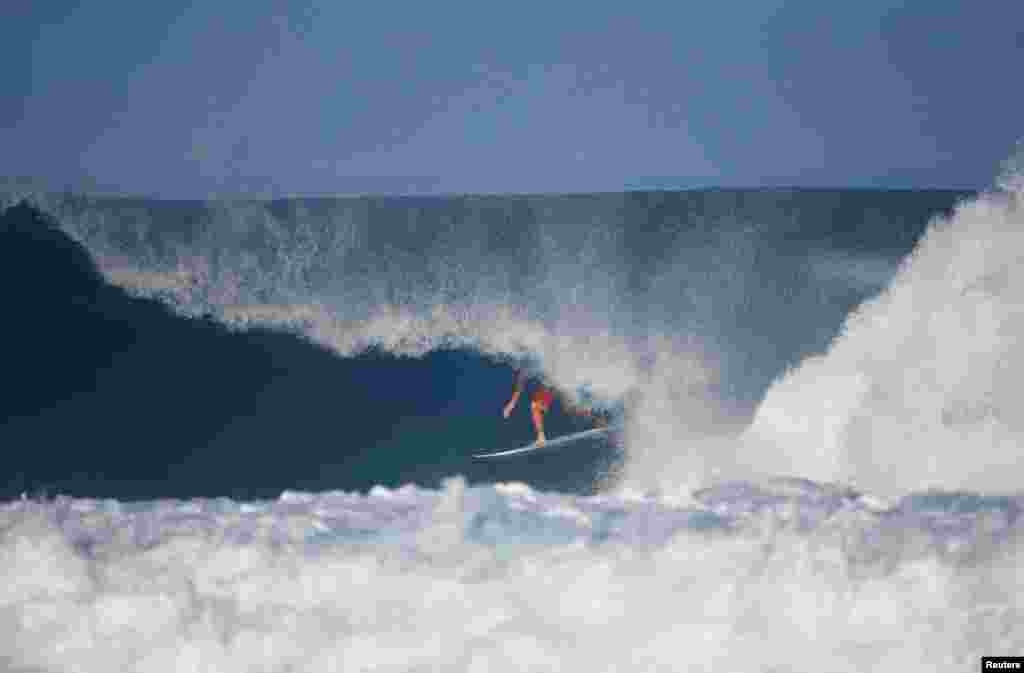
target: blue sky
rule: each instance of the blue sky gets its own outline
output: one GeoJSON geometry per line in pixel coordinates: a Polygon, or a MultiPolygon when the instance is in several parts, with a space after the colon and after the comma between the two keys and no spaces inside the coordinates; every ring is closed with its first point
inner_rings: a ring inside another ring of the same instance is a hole
{"type": "Polygon", "coordinates": [[[335,1],[227,0],[212,3],[43,0],[0,9],[0,59],[15,66],[0,90],[0,176],[30,176],[51,183],[172,197],[244,192],[271,194],[367,191],[512,192],[611,191],[640,187],[769,186],[986,187],[1024,134],[1024,1],[864,0],[721,0],[713,2],[532,2],[340,3],[335,1]]]}

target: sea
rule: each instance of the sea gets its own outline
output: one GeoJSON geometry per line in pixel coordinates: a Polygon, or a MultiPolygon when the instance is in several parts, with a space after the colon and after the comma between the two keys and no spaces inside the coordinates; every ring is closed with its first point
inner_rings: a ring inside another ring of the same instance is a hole
{"type": "Polygon", "coordinates": [[[218,197],[191,201],[39,190],[7,184],[0,193],[0,382],[0,670],[16,672],[541,672],[846,673],[980,670],[982,656],[1024,656],[1024,412],[1024,181],[1010,173],[985,190],[715,189],[582,194],[218,197]],[[550,438],[611,422],[614,431],[549,450],[482,461],[472,454],[518,447],[534,439],[527,400],[503,418],[517,369],[559,392],[545,429],[550,438]]]}

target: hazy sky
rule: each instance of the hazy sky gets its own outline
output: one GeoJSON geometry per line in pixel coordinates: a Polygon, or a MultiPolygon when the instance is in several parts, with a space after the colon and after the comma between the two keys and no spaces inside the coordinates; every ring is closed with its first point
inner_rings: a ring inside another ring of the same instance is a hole
{"type": "Polygon", "coordinates": [[[331,193],[368,190],[465,192],[602,191],[642,187],[749,186],[987,186],[1024,134],[1024,0],[739,0],[647,2],[569,1],[345,2],[322,0],[119,1],[15,0],[0,10],[0,176],[31,176],[52,183],[167,196],[204,196],[212,192],[331,193]]]}

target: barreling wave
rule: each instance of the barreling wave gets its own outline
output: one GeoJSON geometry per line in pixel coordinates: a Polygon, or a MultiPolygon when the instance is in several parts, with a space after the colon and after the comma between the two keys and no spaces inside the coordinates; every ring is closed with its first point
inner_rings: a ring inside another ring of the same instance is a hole
{"type": "MultiPolygon", "coordinates": [[[[750,472],[749,454],[732,437],[745,423],[770,382],[788,367],[827,348],[848,310],[885,286],[930,215],[949,207],[960,194],[940,192],[713,191],[701,192],[489,197],[308,199],[264,202],[161,202],[66,195],[34,195],[36,203],[57,217],[66,231],[88,249],[107,280],[138,295],[157,298],[185,316],[206,316],[238,329],[269,326],[291,331],[347,357],[371,347],[410,357],[453,346],[474,349],[490,357],[528,362],[562,390],[604,407],[629,400],[627,479],[676,489],[750,472]]],[[[803,476],[814,458],[797,457],[781,471],[803,476]]]]}

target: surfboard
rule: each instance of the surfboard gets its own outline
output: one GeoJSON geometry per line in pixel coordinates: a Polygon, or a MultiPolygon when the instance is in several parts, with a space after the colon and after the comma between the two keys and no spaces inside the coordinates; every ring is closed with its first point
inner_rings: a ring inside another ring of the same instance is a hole
{"type": "Polygon", "coordinates": [[[503,457],[527,453],[535,451],[562,448],[581,439],[600,436],[621,428],[621,426],[607,426],[587,430],[546,440],[543,445],[538,446],[536,442],[518,448],[473,454],[472,458],[490,458],[503,457]]]}

